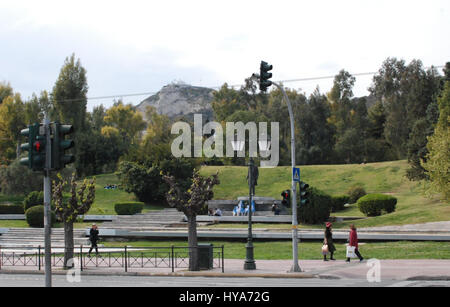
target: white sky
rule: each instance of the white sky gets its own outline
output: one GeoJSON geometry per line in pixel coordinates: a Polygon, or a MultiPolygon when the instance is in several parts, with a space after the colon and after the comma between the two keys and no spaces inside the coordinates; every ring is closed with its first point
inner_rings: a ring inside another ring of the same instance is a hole
{"type": "MultiPolygon", "coordinates": [[[[34,92],[38,94],[43,90],[51,91],[66,57],[74,53],[87,70],[89,89],[88,97],[151,92],[156,92],[163,86],[177,79],[196,86],[219,86],[226,82],[231,85],[243,83],[244,79],[259,70],[259,61],[264,60],[273,65],[273,80],[282,80],[336,75],[341,68],[353,73],[376,72],[387,57],[396,57],[406,60],[421,59],[426,67],[443,65],[450,60],[450,0],[410,1],[394,0],[362,1],[264,1],[236,0],[220,1],[132,1],[19,1],[0,0],[0,81],[6,81],[26,99],[34,92]]],[[[332,80],[286,83],[288,87],[302,90],[309,95],[318,84],[322,92],[327,92],[332,84],[332,80]]],[[[366,95],[372,76],[357,77],[354,92],[356,96],[366,95]]],[[[89,100],[88,109],[101,103],[110,107],[113,99],[89,100]]],[[[124,98],[125,102],[138,103],[147,96],[124,98]]]]}

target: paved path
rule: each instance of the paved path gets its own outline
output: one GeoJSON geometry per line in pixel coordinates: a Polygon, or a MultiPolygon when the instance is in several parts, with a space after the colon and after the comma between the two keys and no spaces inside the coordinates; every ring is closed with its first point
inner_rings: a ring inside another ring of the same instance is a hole
{"type": "MultiPolygon", "coordinates": [[[[52,285],[58,287],[158,287],[189,288],[190,293],[203,293],[207,294],[214,293],[213,299],[211,303],[232,302],[230,294],[230,289],[221,289],[218,287],[224,287],[233,288],[233,291],[249,291],[255,288],[264,287],[265,294],[264,299],[270,298],[271,301],[286,300],[286,293],[290,299],[293,294],[283,290],[279,291],[270,287],[282,288],[287,287],[408,287],[450,287],[450,281],[407,281],[383,280],[379,283],[371,283],[364,279],[342,279],[338,280],[328,279],[298,279],[245,277],[232,277],[228,278],[212,277],[169,277],[153,276],[149,277],[133,276],[81,276],[79,280],[69,279],[73,282],[68,281],[66,276],[62,275],[55,275],[52,279],[52,285]]],[[[43,287],[45,284],[44,276],[32,274],[0,274],[0,287],[43,287]]],[[[180,288],[180,291],[169,291],[170,295],[167,299],[172,299],[175,303],[179,301],[180,295],[186,293],[186,290],[180,288]]],[[[260,300],[264,298],[259,296],[260,300]]]]}
{"type": "MultiPolygon", "coordinates": [[[[343,260],[332,261],[326,262],[318,260],[300,260],[299,263],[302,273],[293,273],[289,272],[292,265],[292,260],[256,260],[256,270],[243,270],[244,260],[238,259],[225,259],[224,274],[221,267],[211,270],[195,272],[190,272],[185,268],[177,268],[174,274],[171,272],[171,268],[129,268],[127,274],[122,267],[110,268],[105,267],[101,268],[91,267],[82,271],[83,273],[106,275],[110,274],[115,275],[169,276],[173,275],[182,276],[227,277],[254,277],[277,278],[311,278],[316,277],[330,279],[367,279],[368,274],[374,278],[378,277],[382,280],[396,280],[400,281],[413,280],[445,280],[450,281],[450,260],[381,260],[377,262],[373,260],[364,261],[361,263],[357,260],[347,263],[343,260]],[[379,271],[375,270],[379,267],[379,271]]],[[[37,267],[11,266],[1,268],[0,273],[23,273],[38,272],[37,267]]],[[[66,274],[59,268],[53,268],[54,273],[66,274]]]]}

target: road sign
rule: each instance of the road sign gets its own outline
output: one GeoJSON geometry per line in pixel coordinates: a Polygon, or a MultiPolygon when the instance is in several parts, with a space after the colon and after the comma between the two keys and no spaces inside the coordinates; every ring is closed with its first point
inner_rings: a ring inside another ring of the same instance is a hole
{"type": "Polygon", "coordinates": [[[299,168],[295,168],[294,166],[293,171],[293,181],[298,182],[300,182],[300,170],[299,168]]]}

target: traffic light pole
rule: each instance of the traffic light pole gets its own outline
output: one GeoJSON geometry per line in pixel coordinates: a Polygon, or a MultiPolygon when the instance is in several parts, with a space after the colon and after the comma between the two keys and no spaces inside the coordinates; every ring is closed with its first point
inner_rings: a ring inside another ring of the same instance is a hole
{"type": "Polygon", "coordinates": [[[46,153],[44,181],[44,221],[45,243],[45,287],[52,287],[51,255],[51,211],[50,207],[51,199],[50,173],[51,163],[51,140],[50,121],[46,112],[45,114],[44,123],[46,139],[46,153]]]}
{"type": "MultiPolygon", "coordinates": [[[[294,180],[294,175],[292,171],[292,195],[291,199],[292,215],[292,246],[293,260],[293,264],[291,268],[291,272],[301,272],[298,262],[298,230],[297,211],[296,188],[296,183],[294,180]]],[[[292,109],[290,101],[283,87],[276,83],[272,81],[272,84],[276,86],[283,94],[287,104],[289,113],[290,120],[291,136],[291,158],[292,170],[296,166],[295,159],[295,139],[294,118],[292,109]]]]}

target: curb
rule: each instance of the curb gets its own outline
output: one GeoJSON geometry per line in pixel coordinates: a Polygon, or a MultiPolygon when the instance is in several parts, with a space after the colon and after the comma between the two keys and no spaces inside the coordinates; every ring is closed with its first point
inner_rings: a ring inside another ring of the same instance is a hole
{"type": "MultiPolygon", "coordinates": [[[[319,276],[315,274],[299,273],[227,273],[205,272],[178,272],[162,273],[140,272],[93,272],[81,271],[81,276],[140,276],[171,277],[220,277],[224,278],[241,277],[277,278],[296,278],[300,279],[319,278],[319,276]]],[[[23,270],[18,271],[16,270],[1,270],[0,274],[22,274],[45,275],[45,271],[23,270]]],[[[52,275],[65,275],[69,272],[63,271],[52,271],[52,275]]]]}

